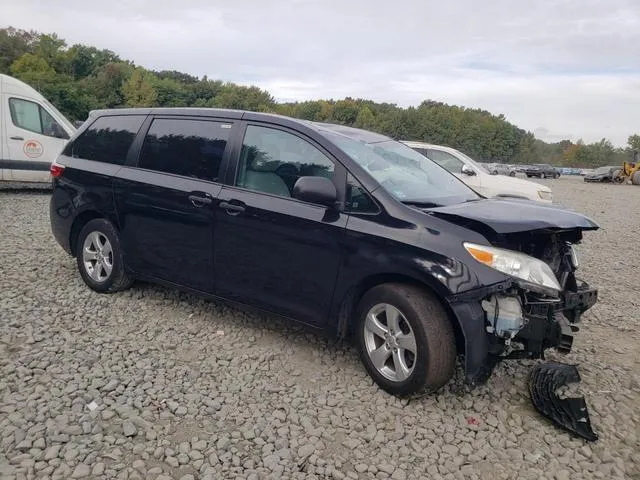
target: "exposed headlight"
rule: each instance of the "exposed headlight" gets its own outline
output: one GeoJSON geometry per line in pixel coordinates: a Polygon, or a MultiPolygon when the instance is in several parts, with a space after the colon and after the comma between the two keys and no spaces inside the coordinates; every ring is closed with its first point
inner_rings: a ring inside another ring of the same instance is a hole
{"type": "Polygon", "coordinates": [[[539,190],[538,192],[538,196],[543,200],[553,201],[552,200],[552,192],[544,190],[539,190]]]}
{"type": "Polygon", "coordinates": [[[561,287],[552,270],[545,262],[525,254],[516,251],[464,242],[464,247],[476,260],[488,266],[506,274],[522,280],[532,285],[537,285],[551,289],[555,291],[561,291],[561,287]]]}

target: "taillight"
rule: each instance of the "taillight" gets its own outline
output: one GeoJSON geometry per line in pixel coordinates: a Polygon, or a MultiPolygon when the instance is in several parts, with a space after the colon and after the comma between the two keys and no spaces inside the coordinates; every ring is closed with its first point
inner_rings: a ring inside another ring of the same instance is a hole
{"type": "Polygon", "coordinates": [[[61,177],[63,175],[65,167],[62,165],[53,162],[50,167],[50,172],[52,176],[52,177],[57,178],[61,177]]]}

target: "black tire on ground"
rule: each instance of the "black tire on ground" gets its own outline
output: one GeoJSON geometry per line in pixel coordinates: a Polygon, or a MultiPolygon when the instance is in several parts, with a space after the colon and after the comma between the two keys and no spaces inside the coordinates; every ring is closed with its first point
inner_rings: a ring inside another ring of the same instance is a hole
{"type": "Polygon", "coordinates": [[[640,185],[640,171],[636,171],[632,176],[631,178],[633,186],[634,185],[640,185]]]}
{"type": "Polygon", "coordinates": [[[527,174],[526,173],[527,178],[531,178],[532,176],[533,175],[527,174]]]}
{"type": "Polygon", "coordinates": [[[456,347],[453,327],[446,311],[438,299],[428,291],[415,286],[396,283],[390,283],[374,287],[365,294],[358,305],[357,314],[356,339],[362,361],[368,373],[377,384],[388,393],[399,396],[405,396],[433,392],[447,383],[453,375],[456,361],[456,347]],[[416,343],[416,353],[413,365],[413,370],[405,381],[393,381],[387,378],[377,370],[367,352],[365,336],[365,324],[366,316],[373,307],[380,304],[390,304],[402,313],[413,331],[416,343]]]}
{"type": "Polygon", "coordinates": [[[510,177],[514,177],[516,176],[516,172],[513,171],[512,170],[509,174],[510,177]]]}
{"type": "Polygon", "coordinates": [[[87,286],[96,291],[102,293],[111,293],[127,289],[131,286],[134,280],[127,273],[124,266],[123,255],[120,243],[118,231],[111,222],[102,218],[90,220],[80,231],[76,244],[76,259],[79,272],[87,286]],[[83,259],[83,254],[84,244],[87,237],[95,231],[105,236],[111,245],[111,257],[112,268],[111,272],[103,281],[97,281],[90,276],[83,259]]]}

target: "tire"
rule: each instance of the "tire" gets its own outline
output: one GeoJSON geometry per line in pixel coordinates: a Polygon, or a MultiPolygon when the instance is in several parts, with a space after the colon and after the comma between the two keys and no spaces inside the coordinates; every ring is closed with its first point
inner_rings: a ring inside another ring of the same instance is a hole
{"type": "Polygon", "coordinates": [[[621,184],[624,183],[624,178],[622,175],[622,169],[618,169],[613,172],[612,171],[611,178],[613,183],[621,184]]]}
{"type": "Polygon", "coordinates": [[[527,174],[526,173],[527,178],[531,178],[532,176],[533,175],[527,174]]]}
{"type": "Polygon", "coordinates": [[[76,244],[76,258],[78,269],[86,285],[95,291],[102,293],[111,293],[127,289],[132,285],[133,280],[127,273],[124,267],[123,257],[118,232],[111,222],[101,218],[89,221],[80,231],[76,244]]]}
{"type": "Polygon", "coordinates": [[[631,178],[633,186],[634,185],[640,185],[640,171],[636,171],[632,176],[631,178]]]}
{"type": "Polygon", "coordinates": [[[509,174],[510,177],[514,177],[516,176],[516,172],[511,171],[509,174]]]}
{"type": "Polygon", "coordinates": [[[456,350],[454,332],[448,314],[438,299],[428,292],[415,286],[389,283],[377,286],[368,291],[360,301],[357,311],[356,337],[361,359],[368,373],[381,388],[389,393],[400,397],[432,392],[438,389],[448,382],[453,375],[456,361],[456,350]],[[397,318],[396,329],[393,335],[388,335],[390,330],[387,318],[387,311],[397,318]],[[412,335],[415,352],[410,352],[412,335]],[[382,336],[386,329],[387,339],[382,336]],[[380,360],[374,362],[376,355],[380,360]],[[408,344],[408,348],[401,347],[408,344]]]}

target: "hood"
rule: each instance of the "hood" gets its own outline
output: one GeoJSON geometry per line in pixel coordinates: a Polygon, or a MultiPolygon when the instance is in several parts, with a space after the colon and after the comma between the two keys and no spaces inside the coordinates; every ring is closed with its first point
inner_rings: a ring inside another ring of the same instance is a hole
{"type": "Polygon", "coordinates": [[[512,177],[504,176],[491,176],[494,182],[504,187],[511,189],[516,193],[521,190],[526,189],[532,190],[537,192],[539,190],[551,192],[551,189],[547,186],[531,181],[512,177]]]}
{"type": "Polygon", "coordinates": [[[471,224],[482,224],[499,234],[522,232],[547,229],[560,230],[576,229],[581,230],[594,230],[600,228],[596,223],[584,215],[552,205],[547,205],[526,200],[483,199],[475,201],[434,208],[424,209],[426,213],[442,218],[462,226],[467,226],[471,228],[471,224]]]}

